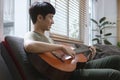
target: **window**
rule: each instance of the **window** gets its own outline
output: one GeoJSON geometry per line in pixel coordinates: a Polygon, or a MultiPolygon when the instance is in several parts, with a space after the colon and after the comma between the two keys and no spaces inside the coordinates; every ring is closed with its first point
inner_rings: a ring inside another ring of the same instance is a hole
{"type": "Polygon", "coordinates": [[[83,42],[84,41],[83,37],[80,36],[83,35],[84,37],[84,33],[81,32],[85,32],[84,31],[82,27],[84,26],[80,24],[83,24],[84,20],[85,20],[84,17],[81,18],[81,15],[84,16],[86,14],[82,14],[80,13],[85,12],[80,10],[84,10],[84,6],[83,9],[79,9],[81,8],[81,1],[84,2],[88,0],[24,0],[26,1],[22,0],[19,1],[15,0],[5,0],[3,1],[4,5],[3,8],[4,6],[3,13],[4,13],[3,18],[4,18],[3,23],[4,23],[3,28],[4,36],[7,35],[14,35],[18,36],[23,37],[24,35],[27,31],[32,29],[32,25],[29,19],[28,8],[30,5],[31,4],[36,1],[41,1],[39,2],[45,1],[50,2],[56,9],[56,13],[54,17],[54,19],[55,25],[54,23],[50,32],[53,33],[69,37],[70,39],[73,38],[77,40],[81,40],[81,38],[83,42]]]}
{"type": "Polygon", "coordinates": [[[80,24],[79,21],[80,16],[78,15],[80,15],[79,12],[79,7],[80,9],[79,4],[79,0],[50,0],[50,2],[56,9],[56,13],[54,17],[54,23],[51,30],[51,33],[54,33],[70,37],[71,38],[79,39],[80,34],[79,36],[80,29],[78,28],[80,28],[79,25],[80,24]]]}
{"type": "Polygon", "coordinates": [[[4,29],[3,34],[4,36],[9,35],[13,35],[23,37],[25,33],[29,30],[28,27],[29,29],[29,25],[28,21],[29,23],[28,12],[29,0],[24,0],[26,1],[22,0],[17,1],[19,0],[4,0],[4,2],[3,0],[4,5],[3,9],[4,7],[3,11],[4,15],[3,13],[3,31],[4,29]]]}
{"type": "MultiPolygon", "coordinates": [[[[94,13],[94,9],[93,0],[89,0],[89,14],[90,18],[93,18],[95,14],[94,13]]],[[[90,32],[89,36],[90,36],[89,40],[89,44],[92,45],[93,43],[92,44],[92,39],[94,35],[93,36],[92,29],[93,24],[90,20],[90,27],[89,32],[90,32]]]]}
{"type": "Polygon", "coordinates": [[[4,5],[4,14],[3,18],[4,16],[4,22],[3,20],[4,26],[3,24],[4,35],[14,35],[18,36],[23,37],[25,33],[29,30],[31,30],[32,26],[31,28],[31,22],[29,20],[28,8],[32,2],[33,3],[35,1],[46,1],[51,3],[56,9],[56,15],[54,16],[54,20],[55,24],[53,25],[51,31],[49,32],[65,36],[71,38],[69,39],[73,38],[77,40],[81,40],[81,38],[83,42],[85,40],[83,38],[84,34],[85,33],[81,33],[85,31],[83,29],[84,24],[83,24],[86,19],[83,19],[87,17],[83,17],[87,15],[83,13],[85,12],[84,5],[83,6],[82,4],[83,8],[81,6],[82,3],[80,2],[85,2],[88,0],[24,0],[26,1],[22,0],[19,1],[15,0],[5,0],[3,1],[4,5]],[[80,9],[81,7],[82,9],[80,9]],[[82,17],[81,19],[81,15],[82,17]],[[82,34],[82,38],[81,36],[82,34]],[[84,11],[81,11],[82,10],[84,11]]]}
{"type": "Polygon", "coordinates": [[[4,16],[3,19],[4,24],[3,22],[4,30],[3,28],[4,32],[3,30],[4,34],[5,35],[9,35],[7,34],[12,35],[14,34],[14,0],[4,0],[4,10],[3,8],[4,12],[3,10],[4,15],[2,16],[4,16]]]}
{"type": "Polygon", "coordinates": [[[89,44],[88,36],[85,35],[88,35],[88,31],[87,34],[84,29],[85,29],[85,28],[88,24],[87,25],[88,19],[88,1],[90,0],[31,0],[31,2],[40,1],[40,2],[45,1],[49,2],[55,7],[56,11],[56,13],[54,17],[54,24],[53,24],[51,29],[50,32],[50,33],[60,36],[65,37],[69,39],[79,40],[83,42],[84,40],[84,42],[88,42],[89,44]],[[85,36],[87,37],[85,40],[85,36]]]}

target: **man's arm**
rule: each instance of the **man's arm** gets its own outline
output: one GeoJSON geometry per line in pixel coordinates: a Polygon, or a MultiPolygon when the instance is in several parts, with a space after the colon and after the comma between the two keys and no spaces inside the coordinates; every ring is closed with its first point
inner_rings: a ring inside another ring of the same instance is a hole
{"type": "Polygon", "coordinates": [[[41,53],[45,52],[52,51],[60,49],[61,50],[62,49],[62,45],[54,44],[47,43],[38,41],[34,41],[28,40],[24,42],[24,47],[27,52],[34,53],[41,53]]]}
{"type": "Polygon", "coordinates": [[[49,52],[57,50],[61,50],[66,54],[71,55],[69,56],[73,57],[75,56],[75,52],[70,48],[66,46],[57,44],[52,44],[38,41],[25,40],[27,41],[24,41],[24,47],[27,52],[32,53],[40,53],[49,52]]]}

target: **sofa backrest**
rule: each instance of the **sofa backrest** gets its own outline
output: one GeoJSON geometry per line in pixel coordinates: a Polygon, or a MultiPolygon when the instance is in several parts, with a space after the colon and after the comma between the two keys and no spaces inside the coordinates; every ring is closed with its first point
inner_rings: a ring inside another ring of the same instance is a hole
{"type": "Polygon", "coordinates": [[[3,58],[5,62],[7,67],[8,67],[8,71],[9,70],[11,75],[13,78],[13,80],[22,80],[21,76],[18,71],[18,69],[17,69],[15,64],[13,60],[9,54],[2,41],[1,45],[1,49],[0,47],[1,51],[1,55],[3,58]]]}
{"type": "Polygon", "coordinates": [[[2,55],[1,54],[3,53],[1,48],[2,48],[1,42],[0,44],[0,80],[14,80],[12,74],[11,76],[11,72],[10,72],[8,67],[2,55]]]}
{"type": "Polygon", "coordinates": [[[14,64],[15,64],[17,69],[19,73],[21,78],[23,78],[20,80],[43,80],[39,74],[39,73],[32,65],[29,61],[27,57],[27,55],[25,51],[24,50],[24,46],[23,45],[24,41],[23,38],[12,36],[6,36],[4,42],[3,42],[5,47],[6,47],[8,53],[14,62],[14,64]]]}

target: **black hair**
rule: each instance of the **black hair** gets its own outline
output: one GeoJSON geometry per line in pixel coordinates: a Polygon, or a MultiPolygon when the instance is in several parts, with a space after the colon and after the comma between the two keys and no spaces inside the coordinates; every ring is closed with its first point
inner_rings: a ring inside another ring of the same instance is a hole
{"type": "Polygon", "coordinates": [[[37,17],[39,14],[43,16],[44,19],[46,15],[49,14],[55,14],[55,9],[50,3],[46,2],[41,2],[43,3],[39,2],[34,2],[29,9],[29,13],[33,23],[34,25],[36,23],[37,17]]]}

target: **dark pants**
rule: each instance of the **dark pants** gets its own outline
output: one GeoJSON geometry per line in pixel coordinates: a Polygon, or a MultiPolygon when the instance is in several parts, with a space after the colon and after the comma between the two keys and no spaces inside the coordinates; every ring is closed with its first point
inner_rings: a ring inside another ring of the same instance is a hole
{"type": "Polygon", "coordinates": [[[103,58],[89,61],[86,63],[84,68],[82,69],[78,69],[74,71],[70,79],[71,80],[120,80],[120,56],[116,55],[111,55],[113,56],[110,56],[103,58]]]}

